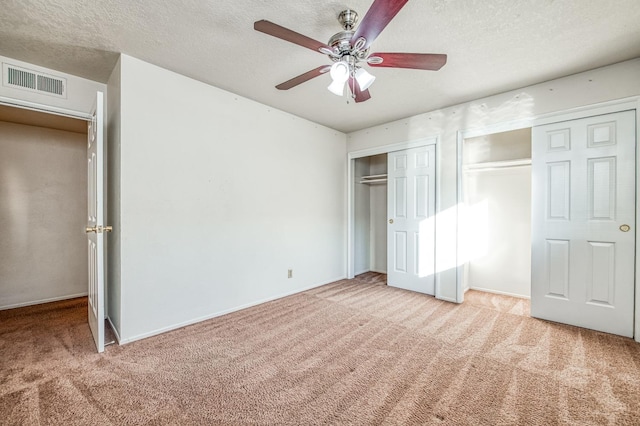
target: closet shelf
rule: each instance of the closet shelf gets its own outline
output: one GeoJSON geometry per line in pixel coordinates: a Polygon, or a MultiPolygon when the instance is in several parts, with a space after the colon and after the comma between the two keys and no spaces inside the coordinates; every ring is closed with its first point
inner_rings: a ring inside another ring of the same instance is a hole
{"type": "Polygon", "coordinates": [[[386,183],[387,181],[387,174],[378,174],[374,175],[362,176],[360,181],[359,182],[359,183],[364,184],[373,184],[386,183]]]}
{"type": "Polygon", "coordinates": [[[463,170],[468,171],[479,170],[488,170],[506,168],[510,168],[527,166],[532,164],[530,157],[525,159],[508,160],[489,162],[477,163],[465,165],[463,166],[463,170]]]}

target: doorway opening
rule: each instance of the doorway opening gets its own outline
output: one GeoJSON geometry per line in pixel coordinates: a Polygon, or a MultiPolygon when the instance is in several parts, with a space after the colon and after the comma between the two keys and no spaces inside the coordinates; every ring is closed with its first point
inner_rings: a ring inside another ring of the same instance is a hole
{"type": "Polygon", "coordinates": [[[461,228],[461,242],[467,260],[464,266],[463,282],[464,290],[476,290],[530,299],[531,288],[531,128],[514,130],[463,139],[462,160],[462,198],[466,213],[461,228]]]}
{"type": "Polygon", "coordinates": [[[387,275],[387,153],[354,159],[354,267],[356,276],[369,272],[387,275]]]}
{"type": "Polygon", "coordinates": [[[18,309],[29,306],[55,302],[62,308],[67,305],[63,301],[88,296],[87,238],[85,233],[88,200],[87,155],[88,126],[85,117],[64,116],[53,113],[0,104],[0,227],[4,230],[0,250],[0,310],[18,309]]]}
{"type": "Polygon", "coordinates": [[[3,284],[0,296],[0,310],[85,296],[87,292],[86,238],[83,233],[87,202],[86,144],[87,136],[87,123],[83,120],[0,105],[0,227],[4,230],[0,251],[0,280],[3,284]]]}
{"type": "Polygon", "coordinates": [[[347,273],[348,279],[363,273],[386,273],[388,285],[432,295],[436,293],[435,246],[436,212],[437,138],[430,138],[349,153],[349,161],[348,268],[347,273]]]}

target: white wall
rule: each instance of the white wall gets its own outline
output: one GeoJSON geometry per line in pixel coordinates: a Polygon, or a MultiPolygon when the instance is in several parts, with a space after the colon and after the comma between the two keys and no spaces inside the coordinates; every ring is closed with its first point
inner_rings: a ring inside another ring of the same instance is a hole
{"type": "Polygon", "coordinates": [[[346,135],[135,59],[122,54],[121,73],[120,181],[121,185],[121,339],[127,342],[236,309],[346,277],[346,135]],[[293,269],[293,278],[287,280],[287,269],[293,269]]]}
{"type": "Polygon", "coordinates": [[[495,133],[464,139],[463,152],[463,165],[492,162],[525,159],[531,159],[531,128],[524,128],[515,130],[495,133]]]}
{"type": "Polygon", "coordinates": [[[465,172],[465,201],[472,210],[468,237],[474,256],[469,260],[468,277],[468,288],[522,297],[530,297],[531,291],[531,166],[523,166],[499,169],[472,170],[465,172]]]}
{"type": "Polygon", "coordinates": [[[436,220],[436,269],[438,273],[436,289],[436,296],[445,300],[462,301],[462,289],[456,286],[457,268],[467,260],[457,258],[456,230],[457,198],[457,135],[459,131],[482,128],[519,120],[526,121],[536,116],[631,96],[640,95],[640,58],[629,61],[485,98],[351,133],[348,136],[347,148],[350,152],[433,136],[439,136],[437,185],[438,209],[436,220]]]}
{"type": "Polygon", "coordinates": [[[86,295],[87,285],[86,237],[83,231],[85,225],[87,188],[86,179],[86,134],[37,127],[0,121],[0,309],[20,306],[86,295]]]}
{"type": "Polygon", "coordinates": [[[120,144],[121,106],[120,97],[121,93],[120,82],[121,73],[120,60],[118,60],[108,82],[108,90],[109,96],[106,109],[107,113],[107,139],[106,144],[107,156],[107,181],[106,192],[108,201],[107,206],[106,223],[114,228],[114,232],[105,234],[107,250],[107,281],[106,285],[107,293],[107,315],[110,320],[114,330],[119,337],[121,326],[121,305],[122,301],[121,284],[121,247],[120,194],[121,190],[120,181],[121,174],[120,169],[120,144]]]}

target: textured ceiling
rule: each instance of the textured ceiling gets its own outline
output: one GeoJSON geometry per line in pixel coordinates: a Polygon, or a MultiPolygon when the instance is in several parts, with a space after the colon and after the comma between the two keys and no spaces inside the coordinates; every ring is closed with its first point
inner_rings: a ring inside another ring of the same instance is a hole
{"type": "Polygon", "coordinates": [[[378,78],[370,89],[373,99],[359,104],[351,103],[325,90],[331,77],[324,75],[287,91],[279,91],[273,86],[330,61],[325,56],[253,30],[253,21],[266,19],[323,42],[341,29],[336,19],[338,13],[349,6],[363,17],[373,0],[297,0],[277,1],[255,0],[135,0],[2,0],[0,11],[0,55],[6,56],[106,83],[119,52],[124,53],[336,129],[347,132],[625,60],[640,57],[640,1],[630,0],[412,0],[406,5],[372,45],[372,52],[448,53],[448,63],[438,72],[383,68],[369,69],[378,78]]]}

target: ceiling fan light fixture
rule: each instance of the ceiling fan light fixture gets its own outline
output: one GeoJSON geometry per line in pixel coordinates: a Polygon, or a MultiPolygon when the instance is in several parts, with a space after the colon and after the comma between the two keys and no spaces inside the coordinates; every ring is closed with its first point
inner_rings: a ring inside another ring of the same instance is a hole
{"type": "Polygon", "coordinates": [[[334,63],[331,67],[330,72],[331,77],[334,82],[342,82],[342,83],[346,82],[349,77],[349,73],[350,71],[348,63],[343,61],[334,63]]]}
{"type": "Polygon", "coordinates": [[[338,96],[343,96],[344,92],[344,88],[345,84],[349,77],[350,71],[348,63],[343,61],[341,61],[333,64],[330,69],[330,75],[332,79],[332,83],[328,86],[328,90],[337,95],[338,96]]]}
{"type": "Polygon", "coordinates": [[[331,84],[328,86],[328,90],[334,94],[338,96],[343,96],[344,94],[345,81],[341,81],[333,80],[331,84]]]}
{"type": "Polygon", "coordinates": [[[358,68],[358,69],[355,73],[355,78],[357,81],[359,86],[362,91],[366,90],[372,85],[376,78],[376,77],[371,74],[362,68],[358,68]]]}

